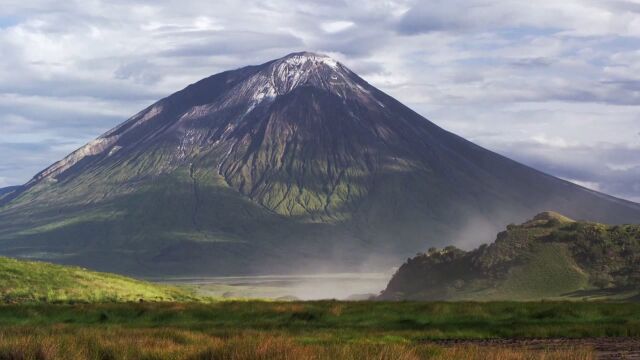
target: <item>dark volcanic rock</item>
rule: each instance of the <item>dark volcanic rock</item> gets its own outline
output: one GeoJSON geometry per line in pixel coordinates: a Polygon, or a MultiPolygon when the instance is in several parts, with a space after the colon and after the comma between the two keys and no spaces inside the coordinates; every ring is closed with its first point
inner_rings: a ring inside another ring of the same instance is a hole
{"type": "Polygon", "coordinates": [[[362,269],[367,266],[390,266],[419,249],[458,240],[489,240],[506,223],[523,220],[546,208],[554,208],[572,217],[616,223],[640,220],[640,205],[591,191],[537,171],[486,150],[440,128],[377,89],[331,58],[311,53],[297,53],[260,65],[224,72],[202,80],[148,107],[127,121],[39,173],[16,192],[0,200],[0,254],[35,257],[129,273],[210,274],[362,269]]]}

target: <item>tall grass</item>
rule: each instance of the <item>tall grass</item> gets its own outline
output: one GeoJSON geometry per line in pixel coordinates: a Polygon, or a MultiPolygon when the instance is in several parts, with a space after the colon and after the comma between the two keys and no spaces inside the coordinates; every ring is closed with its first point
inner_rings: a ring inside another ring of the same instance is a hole
{"type": "Polygon", "coordinates": [[[637,337],[640,332],[640,304],[624,303],[493,303],[349,302],[328,301],[312,302],[246,302],[190,303],[141,303],[5,305],[0,306],[0,360],[55,359],[115,359],[155,360],[176,359],[196,360],[213,359],[381,359],[476,359],[480,360],[559,359],[590,359],[593,354],[589,349],[535,350],[498,347],[491,343],[435,344],[432,339],[458,339],[588,337],[614,336],[637,337]]]}
{"type": "Polygon", "coordinates": [[[234,360],[347,359],[411,360],[418,359],[465,359],[492,360],[549,359],[584,360],[593,358],[589,349],[548,350],[522,350],[471,346],[453,347],[448,348],[423,344],[378,344],[374,343],[306,344],[287,336],[277,336],[265,334],[238,334],[227,337],[215,336],[193,331],[167,328],[149,329],[109,328],[82,328],[67,326],[59,326],[46,329],[22,327],[0,329],[0,359],[41,360],[57,359],[74,360],[140,359],[171,360],[177,359],[196,360],[223,359],[234,360]]]}
{"type": "Polygon", "coordinates": [[[556,303],[548,302],[526,303],[485,303],[349,302],[328,301],[312,302],[272,302],[248,301],[244,302],[221,302],[209,304],[193,303],[144,303],[53,305],[49,304],[31,305],[0,305],[0,326],[75,324],[79,326],[95,327],[124,325],[138,328],[165,327],[205,331],[214,335],[248,330],[306,337],[314,341],[349,341],[363,339],[391,342],[448,339],[525,338],[579,337],[640,337],[640,303],[556,303]]]}

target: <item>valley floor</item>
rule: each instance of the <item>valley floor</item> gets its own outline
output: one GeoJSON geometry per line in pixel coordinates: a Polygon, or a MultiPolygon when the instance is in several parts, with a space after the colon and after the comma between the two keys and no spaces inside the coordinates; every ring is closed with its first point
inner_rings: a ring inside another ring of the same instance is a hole
{"type": "Polygon", "coordinates": [[[45,304],[0,306],[0,359],[372,359],[591,359],[597,356],[610,356],[618,345],[620,355],[640,338],[640,304],[630,303],[550,302],[521,303],[509,302],[480,303],[476,302],[355,302],[325,301],[303,302],[224,301],[207,304],[199,303],[130,303],[57,305],[45,304]],[[612,345],[603,350],[601,344],[612,345]]]}
{"type": "Polygon", "coordinates": [[[312,275],[276,275],[209,277],[193,277],[148,279],[160,284],[172,285],[189,289],[197,295],[216,298],[237,299],[258,299],[319,300],[326,299],[349,300],[365,300],[379,295],[391,278],[391,273],[319,273],[312,275]]]}

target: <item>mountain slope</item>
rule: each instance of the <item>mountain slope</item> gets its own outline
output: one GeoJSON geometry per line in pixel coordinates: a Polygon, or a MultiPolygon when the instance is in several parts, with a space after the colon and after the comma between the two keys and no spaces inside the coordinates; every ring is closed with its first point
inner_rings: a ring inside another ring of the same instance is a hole
{"type": "Polygon", "coordinates": [[[309,53],[296,53],[267,63],[221,73],[200,81],[160,101],[36,175],[29,183],[0,200],[0,254],[26,256],[135,274],[223,274],[316,271],[323,268],[338,271],[390,266],[428,244],[437,245],[464,239],[468,233],[487,239],[506,223],[522,220],[546,208],[554,208],[573,217],[614,223],[633,222],[640,218],[640,205],[590,191],[519,164],[448,133],[369,84],[341,64],[325,56],[309,53]]]}
{"type": "Polygon", "coordinates": [[[21,187],[19,186],[10,186],[8,187],[0,188],[0,200],[11,193],[19,191],[21,187]]]}
{"type": "Polygon", "coordinates": [[[434,248],[407,261],[397,272],[381,295],[381,299],[460,300],[518,300],[600,298],[624,298],[637,297],[640,283],[640,225],[611,226],[597,223],[577,222],[556,213],[544,212],[519,226],[509,225],[506,231],[499,233],[494,243],[466,252],[450,246],[440,250],[434,248]]]}
{"type": "Polygon", "coordinates": [[[17,187],[3,187],[5,188],[0,188],[0,196],[13,191],[17,187]]]}
{"type": "Polygon", "coordinates": [[[4,303],[29,302],[86,302],[123,301],[178,301],[193,300],[197,298],[186,291],[166,286],[156,285],[113,274],[95,272],[80,268],[50,264],[42,262],[24,261],[0,257],[0,302],[4,303]]]}

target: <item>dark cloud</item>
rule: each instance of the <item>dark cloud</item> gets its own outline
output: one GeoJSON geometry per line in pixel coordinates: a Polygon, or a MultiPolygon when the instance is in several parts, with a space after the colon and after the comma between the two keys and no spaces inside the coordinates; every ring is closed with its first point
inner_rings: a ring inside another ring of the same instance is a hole
{"type": "Polygon", "coordinates": [[[115,78],[121,80],[133,80],[136,84],[151,85],[155,84],[162,79],[162,74],[158,71],[155,68],[149,61],[142,59],[144,60],[136,60],[122,64],[115,70],[114,75],[115,78]]]}
{"type": "Polygon", "coordinates": [[[400,20],[397,25],[397,29],[400,33],[409,34],[414,34],[427,33],[437,31],[456,31],[470,29],[475,25],[464,19],[460,11],[463,11],[464,5],[459,0],[449,4],[443,1],[430,2],[420,3],[409,10],[400,20]],[[455,7],[461,7],[457,11],[455,7]],[[457,2],[457,6],[453,4],[457,2]]]}
{"type": "Polygon", "coordinates": [[[515,67],[528,68],[536,68],[547,67],[551,65],[553,61],[547,58],[538,57],[536,58],[521,58],[510,62],[511,65],[515,67]]]}
{"type": "Polygon", "coordinates": [[[513,27],[517,28],[526,27],[534,28],[538,25],[534,19],[529,18],[526,13],[529,6],[525,3],[507,2],[492,0],[432,0],[416,2],[402,17],[397,23],[396,29],[399,33],[412,35],[435,32],[458,32],[479,31],[484,32],[500,30],[513,27]]]}

